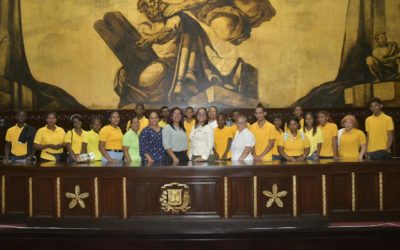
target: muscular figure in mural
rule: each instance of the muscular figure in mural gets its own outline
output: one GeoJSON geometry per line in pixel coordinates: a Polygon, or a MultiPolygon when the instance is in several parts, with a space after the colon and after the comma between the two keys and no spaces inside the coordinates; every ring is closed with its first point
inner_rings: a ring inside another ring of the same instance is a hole
{"type": "Polygon", "coordinates": [[[257,85],[257,70],[239,58],[231,73],[221,74],[211,61],[207,53],[211,53],[214,57],[219,57],[206,32],[198,22],[201,22],[209,26],[219,39],[238,45],[250,37],[251,29],[272,18],[276,12],[268,0],[186,0],[179,3],[171,4],[162,0],[138,0],[137,9],[149,20],[137,27],[141,34],[119,13],[107,13],[104,18],[95,24],[95,28],[124,65],[117,73],[115,84],[115,90],[121,99],[119,107],[125,106],[130,103],[142,102],[158,104],[168,102],[181,103],[210,86],[220,86],[232,91],[242,90],[242,96],[258,98],[257,85]]]}
{"type": "Polygon", "coordinates": [[[387,38],[386,32],[378,32],[374,36],[378,46],[373,50],[372,56],[367,57],[366,62],[372,75],[374,76],[376,82],[388,81],[393,80],[400,80],[400,50],[396,42],[389,42],[387,38]]]}

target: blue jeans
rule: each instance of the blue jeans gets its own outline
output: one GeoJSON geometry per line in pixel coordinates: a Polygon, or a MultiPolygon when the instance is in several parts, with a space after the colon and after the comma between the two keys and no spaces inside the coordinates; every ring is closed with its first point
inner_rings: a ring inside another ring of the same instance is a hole
{"type": "Polygon", "coordinates": [[[307,160],[313,160],[311,161],[316,160],[316,157],[317,153],[315,152],[313,153],[309,156],[308,155],[307,160]]]}
{"type": "MultiPolygon", "coordinates": [[[[123,152],[117,152],[111,151],[107,151],[107,152],[111,158],[112,159],[119,161],[123,161],[123,152]]],[[[102,157],[102,162],[107,162],[107,159],[104,157],[102,157]]]]}
{"type": "Polygon", "coordinates": [[[282,161],[283,159],[283,157],[279,155],[272,155],[272,160],[274,161],[278,160],[282,161]]]}

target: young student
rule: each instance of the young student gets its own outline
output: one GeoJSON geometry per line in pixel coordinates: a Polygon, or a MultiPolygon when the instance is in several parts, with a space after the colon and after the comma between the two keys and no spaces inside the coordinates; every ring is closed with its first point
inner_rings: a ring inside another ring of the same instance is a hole
{"type": "Polygon", "coordinates": [[[341,160],[362,160],[366,152],[367,145],[366,144],[366,136],[362,131],[358,129],[358,123],[355,117],[351,115],[347,115],[342,119],[341,123],[344,128],[344,130],[340,138],[339,143],[340,147],[339,148],[339,156],[341,160]]]}
{"type": "Polygon", "coordinates": [[[365,122],[365,126],[367,134],[367,142],[368,140],[367,149],[368,155],[371,160],[383,160],[392,159],[390,151],[393,143],[394,135],[394,126],[393,121],[391,117],[382,112],[383,105],[382,101],[378,98],[373,98],[370,102],[369,106],[371,111],[373,114],[367,118],[365,122]]]}
{"type": "MultiPolygon", "coordinates": [[[[302,131],[304,127],[304,123],[303,112],[302,107],[300,105],[296,105],[293,110],[292,116],[294,116],[298,118],[300,123],[300,128],[302,131]]],[[[287,127],[287,122],[285,125],[285,132],[288,128],[287,127]]]]}
{"type": "Polygon", "coordinates": [[[163,106],[162,108],[161,106],[160,112],[160,116],[161,118],[159,122],[159,126],[162,128],[163,128],[168,124],[170,112],[169,113],[169,108],[167,106],[163,106]]]}
{"type": "Polygon", "coordinates": [[[18,111],[16,115],[16,119],[17,121],[16,125],[8,129],[6,133],[5,140],[6,141],[5,148],[5,158],[4,160],[6,164],[10,161],[25,160],[30,161],[33,154],[28,152],[28,142],[22,143],[18,140],[22,132],[26,125],[26,113],[23,111],[18,111]]]}
{"type": "Polygon", "coordinates": [[[172,163],[170,162],[178,163],[176,162],[185,163],[189,161],[187,152],[188,146],[186,133],[183,122],[183,112],[180,108],[176,107],[171,110],[171,116],[169,120],[168,125],[163,128],[162,133],[163,146],[167,153],[166,158],[167,156],[167,162],[172,163]]]}
{"type": "Polygon", "coordinates": [[[190,146],[189,159],[195,162],[200,162],[213,161],[215,158],[213,151],[214,143],[214,131],[212,127],[208,123],[208,114],[206,108],[199,108],[196,114],[196,124],[194,128],[193,128],[189,137],[190,141],[190,146]]]}
{"type": "Polygon", "coordinates": [[[318,121],[320,125],[317,127],[321,130],[323,137],[323,141],[320,154],[320,159],[338,159],[337,144],[338,129],[336,124],[329,122],[330,116],[329,118],[329,113],[326,111],[319,111],[318,114],[318,121]]]}
{"type": "Polygon", "coordinates": [[[295,116],[290,117],[287,123],[288,130],[284,132],[279,140],[278,149],[282,157],[286,160],[292,162],[301,162],[306,160],[309,154],[310,150],[310,145],[307,136],[300,129],[300,124],[299,119],[295,116]]]}
{"type": "Polygon", "coordinates": [[[160,163],[165,161],[166,152],[163,145],[162,136],[162,128],[158,125],[159,117],[158,113],[153,111],[149,116],[149,125],[141,131],[139,138],[140,153],[142,160],[148,163],[152,163],[155,162],[160,163]]]}
{"type": "Polygon", "coordinates": [[[259,161],[272,161],[272,149],[273,149],[276,137],[276,129],[274,125],[270,123],[266,120],[266,112],[264,107],[260,103],[255,109],[255,116],[257,120],[255,123],[250,126],[250,131],[255,135],[256,142],[253,154],[254,156],[254,160],[259,161]]]}
{"type": "Polygon", "coordinates": [[[140,125],[139,120],[135,112],[132,116],[130,120],[131,122],[131,126],[129,130],[127,131],[123,137],[123,143],[122,141],[124,157],[125,162],[141,162],[140,152],[139,147],[139,131],[140,125]]]}
{"type": "Polygon", "coordinates": [[[311,112],[307,112],[305,115],[305,124],[302,131],[307,137],[309,141],[310,145],[310,152],[307,159],[310,160],[318,160],[320,155],[321,150],[324,140],[322,132],[318,126],[318,123],[311,112]]]}
{"type": "Polygon", "coordinates": [[[93,117],[90,124],[91,130],[86,133],[87,145],[87,152],[89,153],[93,153],[95,157],[94,161],[101,161],[102,157],[102,155],[99,149],[99,133],[102,126],[102,122],[100,118],[98,117],[93,117]]]}
{"type": "Polygon", "coordinates": [[[217,107],[213,106],[211,106],[208,111],[208,124],[212,127],[210,128],[214,129],[218,126],[216,118],[217,118],[218,111],[217,107]]]}
{"type": "MultiPolygon", "coordinates": [[[[139,135],[143,129],[148,126],[149,122],[149,121],[145,116],[145,112],[146,112],[144,104],[140,103],[136,104],[134,111],[136,114],[139,120],[140,126],[139,131],[139,135]]],[[[131,126],[130,123],[131,121],[129,120],[126,127],[126,131],[128,131],[129,130],[131,126]]]]}
{"type": "Polygon", "coordinates": [[[114,163],[122,161],[123,157],[122,145],[123,135],[121,130],[119,126],[120,120],[120,116],[118,111],[112,111],[109,116],[109,120],[110,124],[105,126],[100,130],[99,135],[99,149],[103,156],[102,161],[107,162],[114,163]]]}
{"type": "Polygon", "coordinates": [[[65,132],[64,129],[56,125],[57,121],[57,117],[55,112],[49,112],[46,117],[46,125],[38,130],[35,137],[34,142],[34,150],[41,150],[41,154],[40,157],[42,161],[56,161],[58,162],[67,160],[66,159],[64,152],[65,143],[64,145],[65,132]]]}
{"type": "Polygon", "coordinates": [[[256,140],[253,134],[247,128],[247,118],[244,116],[239,116],[236,121],[238,130],[236,133],[232,142],[231,150],[232,152],[232,161],[253,161],[254,157],[253,158],[252,152],[256,142],[256,140]]]}
{"type": "Polygon", "coordinates": [[[187,107],[185,110],[185,119],[184,124],[185,130],[187,134],[187,136],[189,135],[191,131],[195,124],[194,113],[194,109],[191,107],[187,107]]]}
{"type": "Polygon", "coordinates": [[[283,124],[283,122],[282,118],[277,116],[278,117],[275,117],[273,122],[276,130],[275,133],[276,133],[276,137],[272,151],[272,160],[280,160],[282,159],[279,153],[278,148],[279,140],[283,132],[282,128],[283,124]]]}
{"type": "Polygon", "coordinates": [[[218,114],[217,117],[217,121],[218,127],[214,129],[214,151],[215,159],[218,160],[227,160],[231,158],[231,153],[230,151],[231,145],[234,135],[232,131],[231,127],[229,127],[225,126],[226,120],[226,116],[223,114],[218,114]]]}
{"type": "Polygon", "coordinates": [[[86,134],[87,132],[82,129],[82,117],[77,114],[73,114],[70,119],[73,125],[73,129],[69,130],[66,134],[64,141],[68,154],[68,156],[67,161],[74,162],[78,161],[78,155],[82,154],[87,153],[87,139],[86,134]]]}

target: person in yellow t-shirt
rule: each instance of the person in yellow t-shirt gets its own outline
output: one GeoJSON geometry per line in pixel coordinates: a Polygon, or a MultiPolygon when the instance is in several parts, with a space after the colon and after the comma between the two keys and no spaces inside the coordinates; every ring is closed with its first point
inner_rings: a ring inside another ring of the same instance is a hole
{"type": "Polygon", "coordinates": [[[310,145],[310,152],[307,159],[310,160],[319,160],[320,153],[321,151],[322,145],[324,141],[323,135],[321,130],[318,126],[317,119],[315,119],[313,114],[311,112],[307,112],[305,115],[305,124],[302,131],[307,137],[309,141],[310,145]]]}
{"type": "Polygon", "coordinates": [[[65,161],[66,159],[64,152],[65,142],[64,144],[65,133],[64,129],[56,125],[57,117],[55,112],[49,112],[46,117],[46,123],[47,125],[39,129],[36,134],[34,141],[34,150],[41,150],[41,154],[40,157],[42,161],[55,161],[59,162],[61,161],[65,161]]]}
{"type": "Polygon", "coordinates": [[[231,127],[229,127],[225,126],[226,120],[226,116],[223,114],[218,114],[217,117],[217,121],[218,127],[214,129],[214,151],[215,159],[218,160],[229,160],[232,156],[231,152],[230,151],[232,141],[234,136],[231,127]]]}
{"type": "Polygon", "coordinates": [[[254,134],[256,141],[254,152],[254,160],[259,161],[272,161],[272,149],[273,149],[276,137],[276,130],[274,125],[270,123],[266,120],[266,113],[265,109],[262,105],[258,105],[255,110],[255,116],[257,120],[255,123],[250,126],[250,131],[254,134]]]}
{"type": "Polygon", "coordinates": [[[71,120],[73,125],[73,129],[69,130],[66,134],[64,140],[68,154],[68,158],[67,161],[69,161],[74,162],[79,161],[78,156],[81,154],[87,153],[87,131],[82,130],[82,117],[78,114],[76,114],[71,116],[71,120]]]}
{"type": "Polygon", "coordinates": [[[370,110],[372,111],[373,115],[367,118],[365,122],[365,127],[367,134],[367,142],[368,140],[367,149],[368,155],[371,160],[385,160],[392,159],[391,150],[394,138],[394,126],[393,119],[389,116],[382,112],[383,105],[381,100],[378,98],[373,98],[370,102],[370,110]]]}
{"type": "Polygon", "coordinates": [[[27,142],[23,143],[19,142],[19,138],[22,131],[26,125],[26,113],[23,111],[18,111],[16,115],[16,119],[17,121],[16,125],[8,129],[6,133],[5,140],[6,141],[5,148],[5,158],[4,160],[6,164],[10,161],[25,160],[31,160],[32,154],[28,154],[28,147],[27,142]]]}
{"type": "Polygon", "coordinates": [[[91,121],[91,130],[87,132],[86,136],[87,138],[87,152],[89,153],[93,153],[95,157],[95,161],[101,161],[102,157],[102,155],[99,149],[99,132],[102,126],[102,122],[100,118],[98,117],[93,117],[91,121]]]}
{"type": "Polygon", "coordinates": [[[362,131],[358,129],[358,123],[355,117],[351,115],[347,115],[342,119],[341,123],[344,128],[344,130],[340,137],[339,142],[339,156],[341,160],[363,160],[364,154],[365,156],[367,146],[366,145],[366,136],[362,131]]]}
{"type": "MultiPolygon", "coordinates": [[[[303,117],[303,111],[301,106],[299,105],[298,105],[294,107],[293,111],[292,116],[294,116],[298,118],[300,122],[300,130],[303,130],[304,126],[304,123],[305,121],[303,117]]],[[[287,123],[285,123],[285,129],[284,129],[285,131],[288,130],[287,125],[287,123]]]]}
{"type": "Polygon", "coordinates": [[[273,149],[272,150],[272,160],[282,160],[282,158],[279,153],[278,148],[279,140],[283,132],[282,128],[283,124],[283,121],[281,117],[275,117],[273,122],[276,130],[276,137],[273,149]]]}
{"type": "Polygon", "coordinates": [[[192,129],[195,124],[194,113],[194,109],[191,107],[187,107],[185,110],[185,118],[184,125],[187,135],[189,135],[192,129]]]}
{"type": "Polygon", "coordinates": [[[292,116],[294,117],[290,117],[287,123],[288,130],[284,132],[279,140],[278,149],[282,157],[286,160],[292,162],[301,162],[306,160],[309,154],[310,150],[310,146],[309,141],[306,135],[300,129],[300,123],[298,117],[292,116]]]}
{"type": "Polygon", "coordinates": [[[169,118],[170,114],[169,108],[167,106],[163,106],[162,108],[161,106],[160,113],[160,120],[158,124],[161,128],[163,128],[167,125],[168,125],[169,118]]]}
{"type": "Polygon", "coordinates": [[[322,132],[323,137],[323,141],[321,150],[319,159],[338,159],[337,141],[338,131],[337,125],[328,121],[330,120],[329,113],[326,111],[319,111],[318,114],[318,121],[320,125],[318,127],[322,132]]]}
{"type": "MultiPolygon", "coordinates": [[[[145,112],[146,112],[144,104],[140,103],[139,103],[137,104],[136,105],[134,111],[139,120],[140,126],[139,130],[139,134],[143,129],[149,125],[149,121],[145,116],[145,112]]],[[[129,130],[131,126],[131,122],[130,119],[127,123],[126,127],[126,131],[130,131],[129,130]]]]}
{"type": "Polygon", "coordinates": [[[102,160],[103,162],[108,161],[106,162],[114,163],[119,162],[123,160],[123,152],[122,147],[123,135],[121,129],[119,128],[120,116],[118,111],[111,111],[109,118],[110,124],[105,126],[100,130],[99,135],[99,149],[103,156],[102,160]]]}

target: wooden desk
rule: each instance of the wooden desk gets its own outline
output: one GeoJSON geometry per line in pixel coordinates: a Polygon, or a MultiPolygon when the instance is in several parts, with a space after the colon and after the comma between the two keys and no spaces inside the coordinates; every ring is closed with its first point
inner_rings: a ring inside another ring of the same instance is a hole
{"type": "Polygon", "coordinates": [[[345,162],[321,161],[317,163],[293,163],[279,164],[275,162],[269,163],[245,165],[236,165],[231,163],[203,164],[184,166],[166,166],[136,167],[119,165],[98,167],[101,163],[90,165],[71,165],[51,163],[28,166],[0,165],[1,218],[15,217],[21,219],[43,218],[52,219],[100,219],[104,218],[137,219],[166,217],[175,218],[242,219],[261,218],[306,218],[311,216],[325,218],[330,222],[361,221],[391,221],[400,219],[400,161],[374,162],[345,162]]]}

